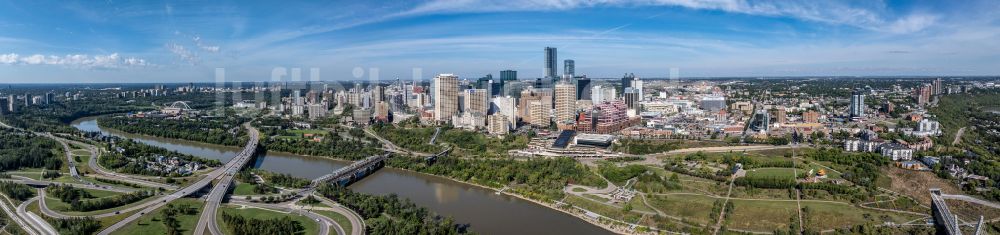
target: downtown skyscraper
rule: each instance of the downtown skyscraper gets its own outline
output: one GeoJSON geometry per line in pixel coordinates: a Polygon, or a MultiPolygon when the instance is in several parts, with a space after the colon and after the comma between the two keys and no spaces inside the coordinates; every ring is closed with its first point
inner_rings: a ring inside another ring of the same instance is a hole
{"type": "Polygon", "coordinates": [[[545,61],[544,74],[545,78],[552,79],[558,78],[557,75],[557,49],[553,47],[545,47],[545,61]]]}
{"type": "Polygon", "coordinates": [[[571,78],[575,76],[575,61],[573,60],[565,60],[564,63],[564,71],[563,75],[571,78]]]}

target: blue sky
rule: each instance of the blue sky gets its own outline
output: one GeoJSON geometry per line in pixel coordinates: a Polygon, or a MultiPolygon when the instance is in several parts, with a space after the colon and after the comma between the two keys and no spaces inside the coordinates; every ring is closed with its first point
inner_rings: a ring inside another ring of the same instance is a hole
{"type": "Polygon", "coordinates": [[[521,78],[542,77],[544,46],[558,47],[559,59],[575,59],[577,73],[595,77],[618,77],[628,72],[644,77],[667,77],[671,68],[677,68],[683,77],[722,76],[894,75],[1000,75],[1000,1],[879,1],[875,0],[845,1],[642,0],[638,1],[601,0],[581,1],[574,0],[341,1],[318,3],[231,1],[0,1],[0,83],[109,82],[213,82],[215,68],[225,68],[228,81],[270,81],[273,68],[320,68],[322,80],[354,79],[358,74],[367,79],[371,69],[377,69],[381,79],[411,78],[416,70],[424,80],[438,73],[455,73],[464,78],[474,78],[506,69],[518,70],[521,78]]]}

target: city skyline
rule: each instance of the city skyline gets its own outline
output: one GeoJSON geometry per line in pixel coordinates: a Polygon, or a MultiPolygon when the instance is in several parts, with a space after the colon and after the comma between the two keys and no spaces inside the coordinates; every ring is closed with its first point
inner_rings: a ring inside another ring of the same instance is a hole
{"type": "Polygon", "coordinates": [[[574,60],[575,74],[596,78],[613,78],[629,72],[641,77],[668,77],[671,68],[677,68],[681,77],[838,76],[963,76],[1000,74],[997,67],[1000,31],[995,1],[967,1],[960,4],[929,2],[880,2],[658,1],[625,2],[617,1],[435,1],[404,3],[332,3],[328,5],[249,3],[245,4],[77,2],[42,8],[27,2],[0,2],[0,73],[5,74],[0,83],[56,83],[213,82],[215,68],[226,68],[228,80],[268,81],[273,68],[320,68],[322,81],[367,79],[371,69],[378,69],[382,80],[409,79],[417,72],[424,81],[446,72],[466,80],[508,69],[518,71],[520,79],[545,77],[543,47],[558,48],[557,75],[562,73],[561,60],[574,60]]]}

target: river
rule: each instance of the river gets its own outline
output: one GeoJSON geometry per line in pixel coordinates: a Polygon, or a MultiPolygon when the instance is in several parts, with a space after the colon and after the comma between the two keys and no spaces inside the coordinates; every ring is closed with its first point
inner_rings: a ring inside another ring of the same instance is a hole
{"type": "MultiPolygon", "coordinates": [[[[453,217],[458,223],[467,223],[471,225],[471,230],[483,234],[611,234],[610,232],[569,215],[516,197],[495,194],[495,191],[462,183],[445,178],[391,168],[384,168],[349,187],[354,191],[379,195],[396,194],[430,210],[440,215],[453,217]]],[[[73,121],[71,125],[78,129],[86,131],[99,131],[106,134],[129,138],[151,145],[165,148],[183,153],[210,159],[216,159],[225,162],[233,158],[240,149],[231,147],[182,140],[130,134],[114,130],[106,130],[99,127],[94,116],[73,121]]],[[[327,174],[349,163],[345,161],[283,153],[269,152],[255,162],[254,167],[274,172],[285,173],[300,177],[311,179],[327,174]]]]}

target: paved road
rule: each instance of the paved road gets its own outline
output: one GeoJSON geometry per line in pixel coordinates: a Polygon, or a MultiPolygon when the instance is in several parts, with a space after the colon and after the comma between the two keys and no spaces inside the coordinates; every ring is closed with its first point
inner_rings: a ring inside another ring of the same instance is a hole
{"type": "Polygon", "coordinates": [[[20,213],[14,207],[18,205],[13,205],[13,201],[9,199],[6,195],[0,195],[3,196],[3,202],[0,202],[0,208],[20,227],[25,231],[32,235],[37,235],[42,233],[35,230],[34,226],[33,226],[25,219],[25,215],[20,213]]]}
{"type": "Polygon", "coordinates": [[[49,181],[39,180],[34,180],[29,178],[17,176],[12,176],[12,179],[0,179],[0,181],[7,181],[24,184],[38,186],[47,186],[51,184],[57,184],[68,185],[79,188],[93,189],[96,190],[110,191],[122,193],[128,193],[133,192],[138,190],[127,188],[123,188],[110,186],[91,184],[66,183],[60,182],[49,181]]]}
{"type": "Polygon", "coordinates": [[[47,133],[44,135],[60,143],[63,147],[66,157],[67,162],[71,177],[79,181],[84,182],[81,178],[78,171],[74,157],[73,159],[72,149],[67,142],[60,139],[54,136],[50,133],[47,133]]]}
{"type": "Polygon", "coordinates": [[[317,195],[314,195],[315,198],[319,199],[321,203],[330,207],[333,211],[342,215],[346,216],[351,224],[352,230],[350,234],[353,235],[364,235],[366,226],[363,218],[352,210],[334,202],[331,200],[325,197],[317,195]]]}
{"type": "MultiPolygon", "coordinates": [[[[251,154],[240,154],[228,162],[224,166],[210,172],[193,184],[167,195],[152,201],[152,205],[145,206],[137,213],[131,215],[117,222],[99,233],[99,235],[107,235],[114,231],[123,227],[143,216],[144,214],[149,213],[179,198],[182,198],[194,193],[208,186],[215,179],[223,175],[231,175],[240,169],[250,158],[251,154]]],[[[255,151],[258,141],[258,136],[259,132],[255,129],[253,129],[248,125],[244,125],[251,129],[250,141],[243,151],[255,151]]],[[[202,211],[202,219],[208,211],[202,211]]],[[[199,221],[199,227],[206,221],[199,221]]],[[[207,208],[211,203],[211,201],[205,204],[207,208]]],[[[214,224],[214,216],[213,220],[208,220],[214,224]]],[[[197,234],[204,234],[204,229],[202,232],[197,234]]]]}
{"type": "Polygon", "coordinates": [[[127,182],[148,187],[159,188],[163,188],[167,190],[176,190],[180,188],[175,185],[161,183],[144,180],[152,177],[132,175],[121,174],[108,170],[99,164],[98,163],[99,154],[97,149],[95,146],[79,142],[68,140],[70,142],[85,147],[90,154],[90,158],[88,160],[88,164],[89,168],[95,171],[98,175],[91,175],[92,177],[96,177],[120,181],[127,182]]]}
{"type": "MultiPolygon", "coordinates": [[[[73,177],[82,181],[79,176],[78,171],[70,149],[68,143],[76,144],[87,148],[91,155],[88,162],[90,168],[95,170],[99,174],[93,177],[103,178],[127,182],[148,187],[159,188],[163,188],[169,190],[175,190],[179,188],[174,185],[160,183],[142,180],[146,176],[125,175],[112,172],[105,169],[98,164],[97,163],[98,154],[95,146],[80,142],[61,138],[47,133],[41,133],[33,132],[34,134],[47,137],[53,139],[62,144],[67,155],[67,161],[70,165],[70,172],[73,177]]],[[[13,127],[1,122],[0,123],[0,127],[8,128],[25,131],[25,130],[13,127]]]]}
{"type": "Polygon", "coordinates": [[[216,222],[216,217],[217,211],[229,187],[232,183],[234,176],[252,157],[256,153],[257,143],[259,139],[259,131],[247,123],[243,125],[249,130],[250,136],[250,141],[240,153],[224,167],[225,171],[218,183],[213,188],[208,195],[205,206],[202,212],[194,234],[204,234],[207,228],[213,235],[224,235],[216,222]]]}
{"type": "Polygon", "coordinates": [[[27,205],[36,200],[40,197],[36,197],[22,203],[22,204],[17,207],[17,213],[23,218],[35,229],[43,234],[58,234],[57,230],[56,230],[42,218],[35,214],[26,210],[27,205]]]}

